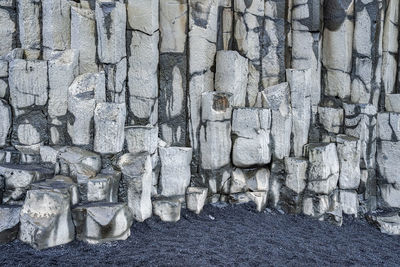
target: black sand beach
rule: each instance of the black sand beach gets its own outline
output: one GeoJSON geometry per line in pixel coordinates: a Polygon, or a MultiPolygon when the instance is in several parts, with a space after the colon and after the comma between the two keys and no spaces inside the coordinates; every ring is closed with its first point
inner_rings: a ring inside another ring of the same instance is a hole
{"type": "Polygon", "coordinates": [[[394,266],[400,264],[400,237],[384,235],[365,221],[346,218],[342,227],[338,227],[326,222],[320,222],[302,216],[284,215],[274,212],[257,213],[253,207],[248,205],[217,207],[208,205],[200,216],[184,211],[180,221],[174,224],[161,222],[158,218],[153,217],[143,223],[135,223],[132,227],[132,235],[128,240],[99,245],[90,245],[77,241],[61,246],[41,251],[37,251],[19,241],[15,241],[9,244],[0,245],[0,266],[106,266],[110,265],[129,266],[230,266],[234,265],[247,266],[269,265],[278,266],[297,266],[301,265],[314,266],[334,265],[339,266],[359,265],[368,266],[376,265],[383,266],[394,266]]]}

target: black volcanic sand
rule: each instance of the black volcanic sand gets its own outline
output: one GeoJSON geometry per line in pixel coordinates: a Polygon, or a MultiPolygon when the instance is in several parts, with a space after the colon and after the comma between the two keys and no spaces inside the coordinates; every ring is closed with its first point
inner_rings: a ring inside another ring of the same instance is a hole
{"type": "Polygon", "coordinates": [[[76,241],[66,245],[41,251],[38,251],[19,241],[0,246],[0,266],[51,266],[55,265],[76,266],[134,265],[173,266],[239,265],[250,266],[262,265],[289,266],[310,265],[314,266],[331,265],[362,265],[366,266],[377,265],[395,266],[400,264],[400,237],[384,235],[365,221],[347,218],[341,228],[326,222],[321,222],[301,216],[287,215],[271,212],[257,213],[251,205],[217,207],[208,205],[200,216],[183,210],[181,220],[177,223],[164,223],[154,217],[143,223],[135,223],[132,228],[132,235],[128,240],[98,245],[90,245],[76,241]]]}

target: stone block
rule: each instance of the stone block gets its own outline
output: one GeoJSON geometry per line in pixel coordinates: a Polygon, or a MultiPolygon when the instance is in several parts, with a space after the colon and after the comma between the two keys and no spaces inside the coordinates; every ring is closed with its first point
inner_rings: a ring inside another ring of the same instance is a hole
{"type": "Polygon", "coordinates": [[[20,216],[21,206],[9,205],[0,205],[0,243],[7,243],[12,241],[16,239],[18,235],[19,230],[20,216]]]}
{"type": "Polygon", "coordinates": [[[180,220],[181,207],[181,203],[179,199],[175,197],[164,197],[153,200],[153,213],[161,219],[162,221],[167,222],[176,222],[180,220]]]}
{"type": "Polygon", "coordinates": [[[358,189],[360,182],[360,165],[361,149],[360,142],[357,138],[351,137],[344,135],[337,135],[337,149],[340,167],[339,184],[340,189],[358,189]]]}
{"type": "Polygon", "coordinates": [[[208,189],[207,188],[195,187],[188,187],[186,191],[186,205],[187,209],[197,214],[200,214],[207,198],[208,189]]]}

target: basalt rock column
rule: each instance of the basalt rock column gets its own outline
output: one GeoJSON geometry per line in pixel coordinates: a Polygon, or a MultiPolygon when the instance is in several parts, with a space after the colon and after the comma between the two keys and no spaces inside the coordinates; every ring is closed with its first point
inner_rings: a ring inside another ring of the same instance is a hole
{"type": "Polygon", "coordinates": [[[40,15],[42,7],[41,1],[37,0],[22,0],[18,2],[18,14],[19,36],[19,40],[21,44],[21,48],[25,49],[25,55],[27,59],[38,59],[40,56],[40,51],[42,42],[41,37],[41,28],[40,15]]]}
{"type": "Polygon", "coordinates": [[[266,0],[264,11],[265,17],[263,29],[263,38],[267,40],[263,45],[262,55],[262,85],[264,88],[275,85],[285,80],[285,64],[286,54],[285,47],[286,39],[285,32],[287,27],[285,20],[286,0],[266,0]]]}
{"type": "Polygon", "coordinates": [[[189,118],[188,125],[191,148],[193,148],[193,168],[197,171],[198,164],[200,163],[199,152],[199,146],[201,118],[202,93],[214,90],[214,73],[212,69],[216,52],[218,9],[218,0],[189,0],[189,67],[189,94],[188,98],[189,118]]]}
{"type": "Polygon", "coordinates": [[[43,56],[44,59],[48,59],[52,57],[57,51],[62,51],[70,48],[71,32],[71,6],[69,0],[52,1],[54,0],[42,0],[42,34],[44,51],[43,56]]]}
{"type": "Polygon", "coordinates": [[[351,79],[350,74],[352,66],[352,59],[353,39],[354,23],[352,19],[354,14],[354,0],[345,1],[341,0],[333,0],[331,1],[324,1],[324,5],[323,9],[324,19],[323,44],[322,51],[323,75],[323,85],[325,95],[332,96],[336,96],[342,99],[350,98],[351,88],[351,79]]]}
{"type": "Polygon", "coordinates": [[[159,116],[160,138],[170,145],[175,146],[184,146],[188,143],[187,132],[187,112],[188,108],[187,103],[187,38],[188,16],[188,5],[187,0],[168,0],[166,1],[160,1],[160,8],[159,12],[160,18],[160,59],[159,92],[159,116]]]}
{"type": "Polygon", "coordinates": [[[129,102],[128,125],[148,125],[146,124],[156,125],[158,120],[158,74],[159,52],[158,48],[159,38],[159,1],[153,0],[146,1],[142,0],[130,0],[127,2],[128,28],[127,34],[128,38],[128,76],[129,102]]]}
{"type": "Polygon", "coordinates": [[[202,94],[202,123],[200,133],[200,150],[201,168],[202,184],[209,187],[209,192],[214,194],[217,193],[225,192],[230,185],[226,183],[230,176],[231,152],[232,145],[231,136],[231,122],[233,97],[230,93],[218,92],[210,92],[202,94]]]}
{"type": "Polygon", "coordinates": [[[242,56],[246,57],[249,61],[249,74],[246,101],[246,106],[255,106],[257,96],[261,82],[261,64],[262,50],[264,43],[263,37],[264,17],[265,17],[264,10],[264,0],[259,0],[249,1],[235,0],[234,3],[235,21],[234,30],[234,46],[242,56]]]}
{"type": "Polygon", "coordinates": [[[17,29],[17,12],[16,7],[14,1],[2,1],[0,4],[0,25],[2,25],[0,32],[0,57],[9,53],[12,49],[16,47],[17,43],[18,36],[17,29]]]}

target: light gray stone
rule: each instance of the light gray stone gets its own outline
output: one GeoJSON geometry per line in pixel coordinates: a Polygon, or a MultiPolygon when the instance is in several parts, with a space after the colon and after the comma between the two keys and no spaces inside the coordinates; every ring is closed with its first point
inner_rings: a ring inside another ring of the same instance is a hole
{"type": "Polygon", "coordinates": [[[102,154],[114,154],[120,152],[123,148],[125,138],[124,133],[124,129],[126,114],[126,108],[125,104],[107,103],[98,103],[94,111],[95,136],[94,137],[94,151],[98,152],[102,154]]]}
{"type": "Polygon", "coordinates": [[[152,201],[154,202],[153,203],[153,213],[159,217],[162,221],[167,222],[176,222],[180,220],[181,207],[181,203],[178,198],[172,197],[163,197],[152,201]]]}
{"type": "Polygon", "coordinates": [[[12,104],[16,117],[25,112],[22,109],[33,106],[43,106],[47,103],[48,97],[48,88],[47,61],[28,61],[20,59],[15,59],[9,63],[9,80],[11,103],[12,104]]]}
{"type": "Polygon", "coordinates": [[[126,240],[130,235],[130,228],[133,222],[133,216],[126,203],[98,203],[91,203],[77,206],[71,211],[76,229],[77,239],[92,244],[99,244],[101,243],[119,240],[126,240]]]}
{"type": "Polygon", "coordinates": [[[383,214],[371,215],[367,217],[368,221],[372,223],[378,227],[382,233],[390,235],[400,235],[400,215],[396,212],[390,212],[392,213],[383,214]]]}
{"type": "Polygon", "coordinates": [[[286,173],[285,186],[297,194],[299,194],[303,192],[306,187],[307,181],[307,172],[308,164],[307,160],[306,160],[302,158],[296,158],[289,157],[285,158],[285,167],[286,173]]]}
{"type": "Polygon", "coordinates": [[[291,139],[292,117],[292,112],[290,104],[290,91],[288,83],[282,83],[277,85],[266,88],[261,94],[263,107],[271,109],[271,116],[272,120],[271,125],[271,140],[272,146],[273,156],[278,159],[282,159],[290,154],[291,139]]]}
{"type": "Polygon", "coordinates": [[[120,190],[120,195],[122,194],[122,199],[127,202],[135,220],[142,222],[152,216],[152,204],[151,200],[152,180],[152,171],[151,158],[147,153],[135,154],[128,153],[120,157],[118,161],[118,165],[122,173],[122,192],[120,190]]]}
{"type": "Polygon", "coordinates": [[[343,106],[345,114],[345,134],[351,136],[355,137],[360,139],[361,145],[361,168],[375,168],[376,140],[377,132],[376,134],[377,125],[376,127],[377,121],[376,117],[377,111],[376,107],[370,104],[346,104],[345,102],[343,106]]]}
{"type": "Polygon", "coordinates": [[[308,145],[310,167],[309,170],[308,180],[308,184],[307,189],[317,194],[328,194],[332,192],[337,186],[338,181],[339,177],[339,160],[335,143],[323,143],[321,144],[312,144],[308,145]]]}
{"type": "Polygon", "coordinates": [[[27,49],[40,49],[41,43],[41,34],[40,15],[41,1],[35,0],[22,0],[18,2],[18,14],[19,38],[22,48],[27,49]]]}
{"type": "Polygon", "coordinates": [[[191,174],[190,169],[190,165],[192,158],[192,148],[178,147],[171,147],[163,148],[159,147],[159,152],[161,164],[161,171],[159,181],[159,185],[161,189],[161,195],[165,196],[169,196],[184,195],[188,186],[189,186],[191,174]]]}
{"type": "Polygon", "coordinates": [[[71,48],[79,51],[79,74],[90,73],[94,73],[98,71],[98,68],[96,62],[96,33],[95,14],[93,10],[88,9],[84,8],[80,8],[72,6],[71,9],[71,48]]]}
{"type": "Polygon", "coordinates": [[[255,165],[261,165],[268,164],[271,160],[270,134],[271,124],[271,113],[270,109],[254,108],[242,108],[233,110],[232,127],[232,134],[235,136],[233,145],[232,156],[232,161],[235,166],[240,167],[249,167],[255,165]]]}
{"type": "Polygon", "coordinates": [[[183,53],[185,49],[186,44],[187,32],[186,30],[188,18],[188,5],[187,0],[171,0],[167,1],[160,1],[159,6],[159,18],[160,22],[159,24],[161,37],[160,48],[160,53],[167,53],[171,52],[176,53],[183,53]]]}
{"type": "Polygon", "coordinates": [[[244,107],[246,103],[246,93],[248,74],[248,60],[235,51],[218,51],[216,55],[216,63],[215,86],[215,90],[225,92],[231,93],[233,96],[233,107],[244,107]]]}
{"type": "Polygon", "coordinates": [[[400,113],[400,107],[399,109],[400,103],[400,94],[386,94],[385,97],[385,107],[386,111],[391,112],[393,112],[400,113]]]}
{"type": "Polygon", "coordinates": [[[6,101],[0,99],[0,147],[4,147],[6,145],[12,122],[11,108],[10,107],[6,101]]]}
{"type": "Polygon", "coordinates": [[[70,199],[71,206],[78,204],[79,200],[79,196],[78,187],[76,183],[70,177],[59,175],[57,175],[53,177],[53,178],[31,184],[30,189],[35,190],[49,190],[63,194],[69,197],[70,199]]]}
{"type": "Polygon", "coordinates": [[[68,101],[68,89],[78,74],[78,65],[79,55],[77,51],[73,50],[68,50],[50,59],[48,64],[49,84],[49,93],[48,108],[48,112],[51,117],[56,117],[63,116],[67,114],[68,101]]]}
{"type": "Polygon", "coordinates": [[[158,127],[150,126],[129,126],[125,128],[125,139],[127,146],[127,148],[130,153],[135,153],[148,152],[149,154],[153,154],[156,152],[158,145],[158,127]]]}
{"type": "Polygon", "coordinates": [[[2,56],[6,54],[12,50],[15,46],[16,40],[15,41],[16,30],[16,26],[15,15],[10,11],[6,9],[0,8],[0,23],[2,26],[0,30],[0,56],[2,56]]]}
{"type": "Polygon", "coordinates": [[[390,141],[400,141],[400,115],[399,113],[387,112],[379,112],[377,115],[377,136],[379,140],[390,141]]]}
{"type": "Polygon", "coordinates": [[[19,239],[23,242],[28,244],[37,249],[43,249],[69,243],[75,238],[75,231],[71,216],[70,205],[70,199],[68,195],[56,191],[39,189],[41,190],[28,190],[25,201],[21,211],[20,220],[20,228],[19,239]]]}
{"type": "Polygon", "coordinates": [[[186,191],[186,205],[188,210],[198,214],[202,211],[204,205],[207,198],[208,189],[207,188],[195,187],[188,187],[186,191]]]}
{"type": "Polygon", "coordinates": [[[342,210],[344,214],[353,215],[357,217],[359,203],[357,191],[353,190],[340,190],[339,195],[340,202],[341,204],[342,210]]]}
{"type": "Polygon", "coordinates": [[[230,193],[237,193],[249,191],[255,192],[258,191],[269,191],[270,170],[263,168],[247,169],[233,168],[232,173],[230,187],[230,193]]]}
{"type": "Polygon", "coordinates": [[[202,94],[202,111],[201,115],[202,123],[200,131],[200,158],[201,168],[205,170],[211,170],[218,169],[229,164],[230,162],[230,156],[232,144],[231,137],[231,123],[230,119],[232,115],[232,107],[233,99],[231,93],[217,92],[210,92],[202,94]]]}
{"type": "Polygon", "coordinates": [[[340,167],[339,184],[340,189],[358,189],[360,182],[360,165],[361,149],[360,142],[357,138],[351,137],[344,135],[337,135],[337,149],[340,167]]]}
{"type": "Polygon", "coordinates": [[[153,34],[154,32],[158,30],[159,26],[159,0],[128,0],[126,5],[127,9],[127,15],[128,25],[131,29],[143,32],[149,35],[153,34]]]}
{"type": "Polygon", "coordinates": [[[118,202],[118,190],[119,184],[121,177],[121,173],[113,171],[113,172],[100,173],[95,177],[89,178],[87,188],[87,200],[91,202],[93,201],[110,202],[118,202]]]}
{"type": "Polygon", "coordinates": [[[4,205],[0,205],[0,243],[8,243],[16,239],[18,235],[20,218],[20,214],[21,208],[20,206],[4,205]]]}
{"type": "Polygon", "coordinates": [[[35,164],[26,165],[6,164],[0,164],[0,176],[2,176],[4,180],[4,185],[5,185],[3,197],[3,203],[23,200],[26,192],[30,187],[31,184],[35,182],[47,179],[52,178],[54,174],[54,170],[49,169],[35,164]]]}
{"type": "Polygon", "coordinates": [[[318,115],[319,121],[327,132],[338,134],[343,126],[344,116],[344,114],[343,109],[337,108],[327,107],[323,107],[319,106],[318,109],[318,115]]]}
{"type": "Polygon", "coordinates": [[[68,90],[68,110],[73,116],[74,120],[68,122],[68,133],[74,145],[86,145],[90,144],[91,138],[91,132],[90,125],[95,113],[96,104],[99,103],[105,102],[105,81],[104,72],[98,73],[89,73],[78,76],[71,85],[68,90]]]}
{"type": "Polygon", "coordinates": [[[126,99],[126,95],[127,73],[127,59],[123,58],[119,63],[115,64],[109,64],[103,65],[105,73],[106,79],[106,93],[108,102],[119,103],[125,103],[126,99]]]}
{"type": "Polygon", "coordinates": [[[311,117],[311,71],[310,69],[306,70],[300,70],[288,69],[286,71],[286,75],[290,88],[291,97],[292,115],[293,116],[292,123],[293,146],[294,156],[297,157],[302,157],[304,145],[308,143],[308,139],[310,127],[311,117]]]}
{"type": "Polygon", "coordinates": [[[115,64],[119,62],[122,58],[126,56],[126,8],[125,4],[119,1],[111,0],[96,0],[95,14],[97,29],[97,52],[99,61],[103,63],[115,64]]]}
{"type": "Polygon", "coordinates": [[[51,0],[42,0],[42,30],[43,46],[49,49],[54,50],[64,50],[70,48],[71,28],[71,8],[70,4],[68,0],[55,1],[51,0]]]}

